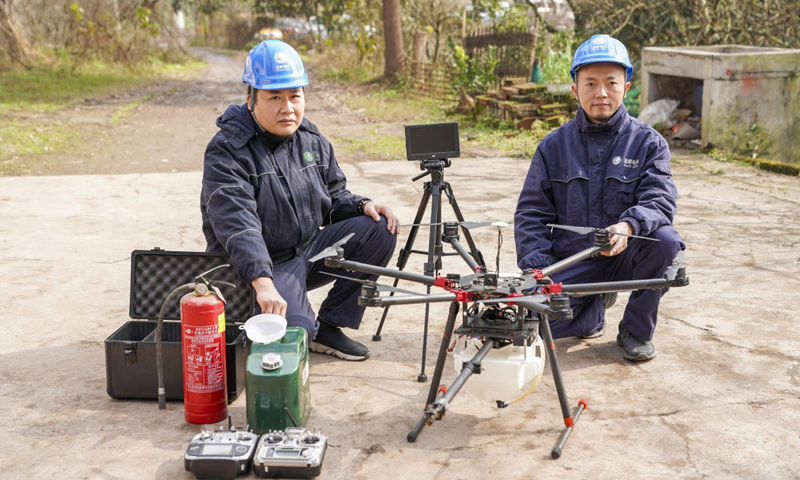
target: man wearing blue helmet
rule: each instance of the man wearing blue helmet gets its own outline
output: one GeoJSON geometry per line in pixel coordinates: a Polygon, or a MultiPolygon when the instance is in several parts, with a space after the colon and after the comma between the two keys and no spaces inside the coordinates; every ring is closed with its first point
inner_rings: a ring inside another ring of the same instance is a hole
{"type": "MultiPolygon", "coordinates": [[[[232,105],[216,121],[220,130],[206,147],[201,198],[201,213],[208,251],[225,251],[239,274],[253,286],[260,311],[285,316],[289,326],[304,326],[312,340],[310,350],[349,360],[363,360],[369,357],[368,348],[344,335],[340,327],[358,328],[364,311],[357,303],[361,284],[337,279],[315,316],[306,292],[331,282],[335,278],[322,273],[329,270],[321,260],[312,263],[308,260],[349,233],[355,233],[343,246],[345,258],[385,267],[395,249],[398,220],[391,209],[349,191],[329,141],[304,117],[305,89],[309,82],[300,57],[292,47],[278,40],[266,40],[253,47],[247,58],[242,79],[248,86],[247,102],[242,105],[232,105]]],[[[365,275],[352,274],[359,278],[370,278],[365,275]]]]}
{"type": "MultiPolygon", "coordinates": [[[[584,283],[661,277],[685,243],[672,225],[676,210],[677,190],[671,174],[669,148],[663,137],[648,125],[630,117],[623,103],[633,70],[626,48],[621,42],[607,35],[596,35],[577,47],[570,72],[574,82],[572,89],[580,104],[576,117],[545,137],[537,148],[520,195],[515,216],[515,237],[519,267],[540,269],[591,246],[593,239],[565,230],[548,228],[547,223],[605,228],[611,231],[611,249],[594,258],[585,260],[553,276],[555,282],[584,283]],[[613,232],[651,237],[660,241],[633,240],[613,232]]],[[[656,353],[652,340],[656,325],[659,302],[665,290],[640,290],[631,293],[619,327],[617,342],[623,349],[623,358],[632,361],[652,360],[656,353]]],[[[553,338],[573,336],[592,339],[601,336],[605,329],[605,309],[615,297],[596,295],[572,299],[573,320],[551,322],[553,338]]]]}

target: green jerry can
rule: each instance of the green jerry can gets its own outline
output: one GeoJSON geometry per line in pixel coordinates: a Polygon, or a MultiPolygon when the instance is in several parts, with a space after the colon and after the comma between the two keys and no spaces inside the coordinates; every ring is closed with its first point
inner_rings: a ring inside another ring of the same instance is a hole
{"type": "Polygon", "coordinates": [[[253,432],[260,435],[273,430],[281,430],[294,426],[292,420],[296,422],[298,427],[304,427],[311,412],[307,333],[303,327],[287,327],[285,335],[280,339],[268,344],[260,343],[252,343],[251,352],[247,359],[246,374],[247,421],[253,432]]]}

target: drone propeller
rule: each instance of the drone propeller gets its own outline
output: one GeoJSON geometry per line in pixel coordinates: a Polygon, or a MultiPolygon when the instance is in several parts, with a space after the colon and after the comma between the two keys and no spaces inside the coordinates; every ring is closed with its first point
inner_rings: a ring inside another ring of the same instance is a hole
{"type": "Polygon", "coordinates": [[[343,245],[351,238],[356,234],[354,233],[350,233],[333,244],[321,251],[320,253],[309,259],[309,262],[315,262],[321,259],[334,256],[337,254],[337,248],[343,245]]]}
{"type": "Polygon", "coordinates": [[[665,273],[665,277],[670,281],[675,280],[679,270],[685,267],[686,263],[685,258],[684,251],[680,249],[673,260],[673,262],[667,269],[665,273]]]}
{"type": "Polygon", "coordinates": [[[485,226],[493,226],[498,228],[505,228],[511,225],[507,222],[500,221],[488,222],[489,221],[483,222],[473,222],[465,221],[460,223],[463,227],[468,229],[484,227],[485,226]]]}
{"type": "Polygon", "coordinates": [[[365,285],[370,284],[375,286],[378,291],[387,291],[400,293],[404,293],[414,295],[423,295],[423,294],[387,285],[379,284],[373,281],[360,279],[356,278],[332,273],[323,271],[322,273],[326,275],[351,281],[365,285]]]}
{"type": "MultiPolygon", "coordinates": [[[[557,228],[570,231],[584,235],[587,234],[604,230],[608,230],[602,228],[588,227],[574,226],[554,224],[547,224],[547,226],[553,228],[557,228]]],[[[627,234],[610,231],[608,231],[614,235],[617,235],[636,238],[653,241],[660,241],[659,239],[635,235],[631,234],[627,234]]]]}

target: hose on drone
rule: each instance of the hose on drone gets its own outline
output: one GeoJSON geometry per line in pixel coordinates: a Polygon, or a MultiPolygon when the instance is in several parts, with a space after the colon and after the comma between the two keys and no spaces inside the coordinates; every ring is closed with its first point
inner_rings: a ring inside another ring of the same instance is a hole
{"type": "Polygon", "coordinates": [[[537,387],[542,377],[545,366],[544,344],[540,336],[537,335],[534,344],[534,346],[538,351],[542,359],[539,369],[529,388],[518,397],[510,401],[506,402],[504,406],[507,406],[518,402],[524,399],[532,393],[537,387]]]}

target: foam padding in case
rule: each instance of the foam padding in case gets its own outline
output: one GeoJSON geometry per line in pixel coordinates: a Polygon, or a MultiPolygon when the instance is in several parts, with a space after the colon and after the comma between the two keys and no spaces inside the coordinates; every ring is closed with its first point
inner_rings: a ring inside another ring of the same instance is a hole
{"type": "MultiPolygon", "coordinates": [[[[195,277],[219,265],[230,263],[226,255],[222,253],[167,251],[155,248],[151,250],[136,250],[132,252],[132,258],[130,290],[130,318],[156,319],[164,301],[171,291],[184,284],[195,282],[195,277]]],[[[252,288],[238,276],[233,266],[213,271],[206,279],[213,283],[217,281],[225,281],[237,285],[235,289],[219,284],[217,285],[225,299],[226,322],[243,322],[252,315],[254,302],[252,288]]],[[[183,295],[178,295],[171,302],[166,312],[165,319],[180,319],[180,300],[183,295]]]]}

